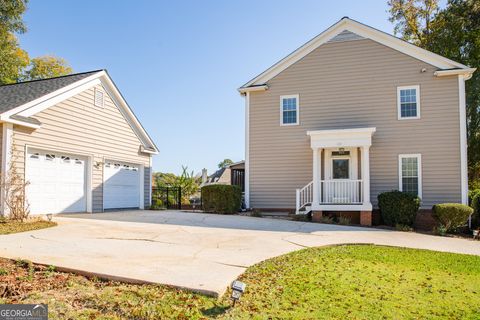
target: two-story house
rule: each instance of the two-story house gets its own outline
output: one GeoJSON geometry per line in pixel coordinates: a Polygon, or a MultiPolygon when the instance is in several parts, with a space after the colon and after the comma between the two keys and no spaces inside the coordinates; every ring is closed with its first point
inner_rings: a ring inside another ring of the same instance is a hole
{"type": "Polygon", "coordinates": [[[370,225],[379,193],[396,189],[418,195],[422,200],[421,209],[431,209],[432,205],[442,202],[467,203],[467,159],[465,93],[465,81],[470,78],[475,69],[430,52],[390,35],[345,17],[322,33],[238,89],[245,98],[246,132],[245,197],[247,208],[294,210],[298,213],[347,212],[355,214],[361,224],[370,225]]]}

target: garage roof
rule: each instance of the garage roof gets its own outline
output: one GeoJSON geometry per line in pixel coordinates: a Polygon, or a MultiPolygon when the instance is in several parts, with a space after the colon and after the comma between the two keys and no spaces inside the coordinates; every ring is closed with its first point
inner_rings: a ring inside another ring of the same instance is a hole
{"type": "Polygon", "coordinates": [[[102,70],[96,70],[87,72],[74,74],[52,78],[28,81],[4,85],[0,86],[0,113],[5,112],[41,97],[89,76],[102,70]]]}

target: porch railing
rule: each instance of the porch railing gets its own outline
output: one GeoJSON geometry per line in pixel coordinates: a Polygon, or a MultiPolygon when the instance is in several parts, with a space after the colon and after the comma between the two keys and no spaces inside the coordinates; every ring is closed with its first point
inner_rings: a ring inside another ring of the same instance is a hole
{"type": "Polygon", "coordinates": [[[304,187],[300,189],[296,189],[296,213],[298,214],[301,209],[312,203],[313,199],[313,181],[312,181],[304,187]]]}
{"type": "Polygon", "coordinates": [[[325,204],[362,204],[362,180],[320,180],[320,203],[325,204]]]}

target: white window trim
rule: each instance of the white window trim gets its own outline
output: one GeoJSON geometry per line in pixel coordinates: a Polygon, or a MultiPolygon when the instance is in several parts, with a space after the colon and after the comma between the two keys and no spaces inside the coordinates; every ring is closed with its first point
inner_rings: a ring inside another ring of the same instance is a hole
{"type": "Polygon", "coordinates": [[[105,102],[105,91],[101,90],[97,88],[95,88],[94,91],[94,105],[97,107],[104,108],[105,102]],[[97,94],[97,93],[101,93],[102,95],[102,103],[100,104],[97,103],[97,98],[96,100],[97,94]]]}
{"type": "Polygon", "coordinates": [[[398,167],[399,187],[399,191],[403,191],[402,180],[403,180],[402,171],[402,159],[407,158],[415,158],[417,159],[418,186],[418,196],[421,200],[423,195],[422,190],[422,167],[421,154],[399,154],[398,159],[398,167]]]}
{"type": "Polygon", "coordinates": [[[299,108],[300,104],[299,99],[299,94],[296,94],[292,95],[284,95],[280,96],[280,104],[279,102],[280,109],[280,125],[283,126],[292,126],[299,125],[299,108]],[[284,99],[288,99],[290,98],[295,98],[296,100],[296,123],[283,123],[283,101],[284,99]]]}
{"type": "Polygon", "coordinates": [[[418,85],[413,85],[411,86],[401,86],[397,87],[397,112],[398,120],[403,120],[420,119],[420,86],[418,85]],[[402,90],[406,90],[408,89],[415,89],[416,91],[416,97],[417,115],[414,117],[402,117],[401,114],[401,102],[400,91],[402,90]]]}

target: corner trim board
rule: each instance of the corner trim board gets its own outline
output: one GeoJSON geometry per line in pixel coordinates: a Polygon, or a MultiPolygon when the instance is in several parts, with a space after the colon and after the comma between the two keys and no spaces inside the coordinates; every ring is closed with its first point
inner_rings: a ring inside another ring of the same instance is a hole
{"type": "MultiPolygon", "coordinates": [[[[11,150],[12,152],[13,136],[13,124],[9,123],[3,123],[2,148],[1,174],[2,181],[6,178],[10,164],[12,155],[11,150]]],[[[2,187],[0,194],[0,215],[4,217],[7,213],[6,211],[7,209],[5,205],[5,192],[2,187]]]]}
{"type": "Polygon", "coordinates": [[[244,194],[245,200],[245,205],[247,209],[250,208],[250,181],[249,176],[250,178],[250,174],[249,145],[249,119],[250,109],[249,111],[250,105],[250,92],[247,91],[245,97],[245,196],[244,194]]]}
{"type": "Polygon", "coordinates": [[[467,205],[468,203],[468,168],[467,147],[466,110],[465,78],[465,75],[458,75],[459,97],[459,107],[460,129],[460,159],[461,193],[461,203],[467,205]]]}

